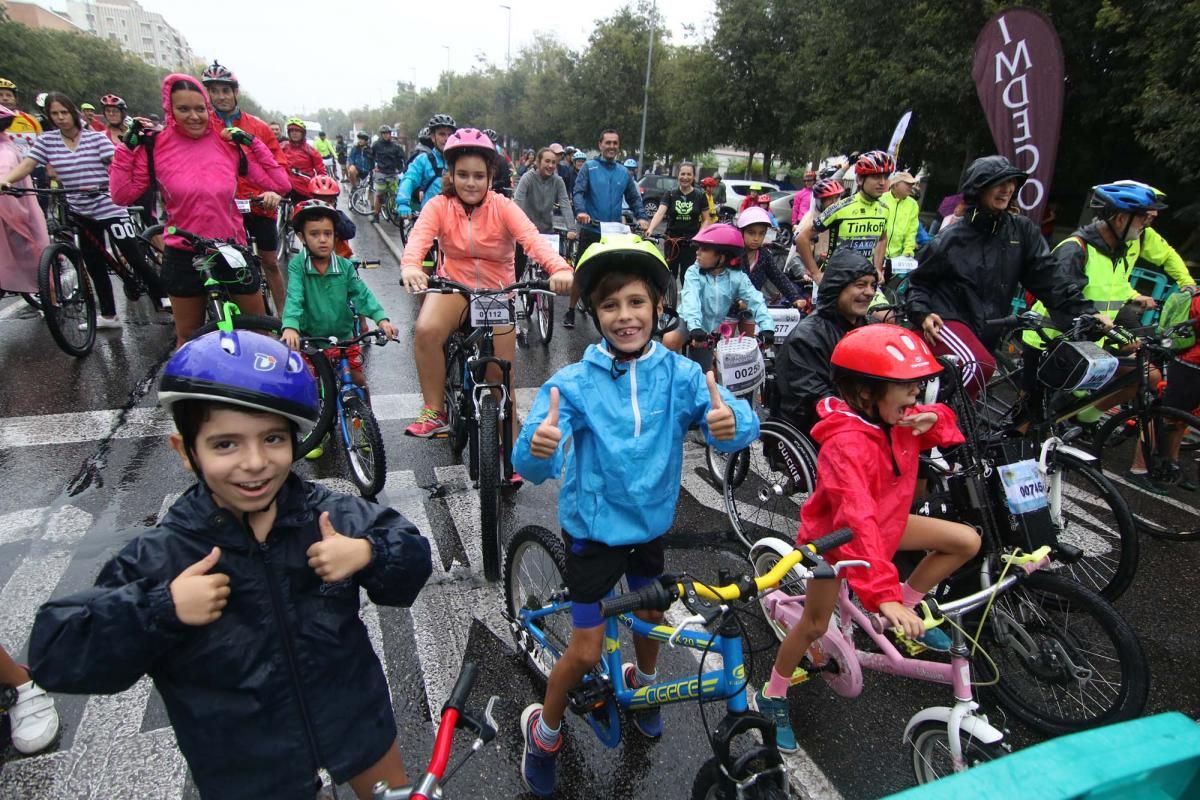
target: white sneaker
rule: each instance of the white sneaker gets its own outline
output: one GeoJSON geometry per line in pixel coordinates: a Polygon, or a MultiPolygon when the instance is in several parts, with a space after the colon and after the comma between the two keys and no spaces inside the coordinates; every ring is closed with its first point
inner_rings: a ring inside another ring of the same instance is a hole
{"type": "MultiPolygon", "coordinates": [[[[110,318],[112,319],[97,315],[95,326],[97,330],[106,329],[120,329],[124,326],[118,317],[110,318]]],[[[87,330],[88,326],[87,322],[83,322],[78,325],[78,330],[87,330]]]]}
{"type": "Polygon", "coordinates": [[[18,752],[28,755],[38,752],[52,743],[58,734],[60,725],[53,699],[39,686],[30,681],[17,687],[17,702],[9,711],[12,744],[18,752]]]}

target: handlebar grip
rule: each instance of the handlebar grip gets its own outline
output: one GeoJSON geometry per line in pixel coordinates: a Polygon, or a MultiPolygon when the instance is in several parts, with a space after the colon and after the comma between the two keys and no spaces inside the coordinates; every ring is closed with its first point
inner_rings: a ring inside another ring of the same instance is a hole
{"type": "Polygon", "coordinates": [[[1004,329],[1018,327],[1021,323],[1020,319],[1015,315],[1011,315],[1006,317],[988,320],[985,320],[983,324],[985,328],[999,328],[1004,329]]]}
{"type": "Polygon", "coordinates": [[[477,668],[474,662],[465,662],[449,697],[443,707],[443,713],[448,709],[453,709],[457,711],[461,711],[470,693],[477,678],[477,668]]]}
{"type": "Polygon", "coordinates": [[[178,236],[187,240],[192,243],[199,241],[201,237],[183,229],[173,226],[168,226],[164,231],[169,235],[178,236]]]}
{"type": "Polygon", "coordinates": [[[547,280],[541,280],[537,281],[531,281],[527,284],[530,289],[548,291],[550,290],[549,281],[547,280]]]}
{"type": "Polygon", "coordinates": [[[821,554],[834,547],[842,545],[849,542],[854,538],[853,533],[850,528],[841,528],[823,536],[813,541],[806,544],[806,546],[815,550],[817,554],[821,554]]]}
{"type": "Polygon", "coordinates": [[[660,582],[656,581],[636,591],[601,600],[600,606],[601,616],[609,617],[641,610],[667,610],[675,598],[660,582]]]}

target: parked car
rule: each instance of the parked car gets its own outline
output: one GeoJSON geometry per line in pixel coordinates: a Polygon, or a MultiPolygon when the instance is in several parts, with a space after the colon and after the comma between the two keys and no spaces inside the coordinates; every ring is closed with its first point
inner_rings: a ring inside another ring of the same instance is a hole
{"type": "Polygon", "coordinates": [[[723,206],[737,211],[740,207],[742,202],[748,194],[749,186],[753,184],[761,185],[766,192],[779,192],[777,184],[759,180],[725,179],[722,182],[726,188],[726,200],[723,206]]]}
{"type": "Polygon", "coordinates": [[[646,174],[637,183],[644,207],[647,214],[654,215],[663,197],[678,187],[678,181],[674,176],[664,175],[646,174]]]}

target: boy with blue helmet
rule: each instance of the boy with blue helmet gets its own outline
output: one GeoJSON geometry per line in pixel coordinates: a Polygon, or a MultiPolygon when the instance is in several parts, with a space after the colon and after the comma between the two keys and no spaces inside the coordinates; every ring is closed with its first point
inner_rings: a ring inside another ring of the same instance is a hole
{"type": "Polygon", "coordinates": [[[94,588],[46,603],[38,612],[30,639],[30,670],[41,685],[58,692],[95,694],[121,692],[149,674],[162,698],[193,779],[202,798],[312,797],[317,769],[326,768],[338,784],[348,780],[359,797],[367,797],[374,782],[407,783],[386,679],[359,615],[360,586],[376,604],[410,606],[431,572],[430,545],[399,513],[303,480],[291,472],[295,435],[313,425],[318,415],[317,387],[301,356],[272,338],[246,331],[214,332],[184,344],[164,367],[159,398],[177,425],[170,443],[199,480],[172,505],[157,528],[134,537],[101,571],[94,588]]]}
{"type": "Polygon", "coordinates": [[[396,212],[404,218],[412,214],[412,198],[415,191],[420,194],[418,210],[441,192],[441,179],[446,167],[443,151],[446,141],[458,126],[454,118],[447,114],[440,113],[434,115],[429,119],[427,127],[434,146],[422,157],[414,158],[408,165],[396,194],[396,212]]]}
{"type": "MultiPolygon", "coordinates": [[[[634,236],[610,236],[586,249],[577,266],[575,280],[604,340],[587,348],[582,360],[555,373],[539,391],[513,451],[514,467],[535,484],[566,472],[559,498],[559,517],[567,552],[566,582],[572,599],[573,635],[548,680],[545,702],[529,705],[521,716],[525,745],[522,775],[527,788],[541,798],[553,794],[556,756],[562,742],[560,728],[569,690],[599,661],[604,628],[598,602],[625,576],[632,590],[648,584],[663,574],[664,558],[663,536],[672,524],[681,481],[683,440],[690,425],[699,425],[711,445],[726,453],[748,446],[758,434],[758,420],[744,400],[737,400],[695,364],[654,342],[663,312],[663,297],[673,276],[657,247],[634,236]]],[[[655,682],[657,645],[635,637],[637,663],[624,665],[625,681],[632,687],[655,682]]],[[[638,712],[632,721],[642,733],[654,739],[662,734],[661,713],[656,709],[638,712]]],[[[637,612],[643,620],[661,621],[661,612],[637,612]]]]}

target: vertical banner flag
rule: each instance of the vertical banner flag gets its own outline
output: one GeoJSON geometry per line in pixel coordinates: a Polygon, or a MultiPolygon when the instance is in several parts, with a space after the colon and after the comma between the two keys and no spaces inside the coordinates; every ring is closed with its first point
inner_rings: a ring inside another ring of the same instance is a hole
{"type": "Polygon", "coordinates": [[[887,151],[894,158],[898,158],[899,148],[905,135],[912,116],[911,108],[905,112],[897,123],[888,146],[887,151]]]}
{"type": "Polygon", "coordinates": [[[1018,204],[1035,223],[1040,223],[1045,207],[1052,178],[1060,132],[1064,86],[1064,63],[1060,40],[1050,20],[1042,12],[1022,7],[1015,7],[997,13],[986,24],[976,39],[972,75],[998,151],[1031,175],[1017,197],[1018,204]]]}

